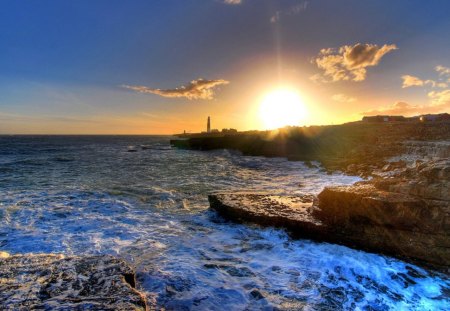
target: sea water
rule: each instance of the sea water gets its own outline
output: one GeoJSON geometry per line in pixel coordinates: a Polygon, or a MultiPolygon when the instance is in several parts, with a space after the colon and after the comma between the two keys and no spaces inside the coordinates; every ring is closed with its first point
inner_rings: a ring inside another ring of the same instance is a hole
{"type": "Polygon", "coordinates": [[[336,173],[329,175],[318,165],[310,167],[301,162],[292,162],[279,158],[245,157],[236,152],[224,150],[205,152],[173,149],[169,144],[169,137],[141,136],[0,136],[0,250],[15,253],[109,254],[126,259],[137,269],[138,289],[146,294],[151,305],[168,310],[449,310],[450,282],[448,276],[438,274],[399,260],[327,243],[318,243],[307,240],[293,240],[282,230],[229,223],[208,208],[207,194],[216,191],[240,191],[244,190],[282,194],[318,193],[327,185],[352,184],[360,178],[336,173]],[[138,152],[128,152],[131,145],[138,152]]]}

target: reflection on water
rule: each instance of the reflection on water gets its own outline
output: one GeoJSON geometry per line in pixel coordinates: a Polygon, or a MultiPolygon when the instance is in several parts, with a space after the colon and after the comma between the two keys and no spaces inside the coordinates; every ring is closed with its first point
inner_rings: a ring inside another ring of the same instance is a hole
{"type": "Polygon", "coordinates": [[[59,252],[69,254],[107,253],[126,258],[137,268],[141,288],[156,305],[175,310],[191,309],[204,310],[273,310],[334,310],[349,309],[372,310],[445,310],[449,302],[450,283],[447,277],[435,274],[397,260],[326,243],[315,243],[305,240],[292,241],[281,231],[227,223],[208,209],[207,194],[212,191],[250,189],[282,194],[317,193],[327,184],[349,184],[359,179],[338,174],[328,175],[319,168],[309,168],[299,162],[243,156],[229,151],[200,152],[168,149],[168,137],[74,137],[0,137],[0,249],[15,253],[40,252],[59,252]],[[129,145],[147,145],[133,153],[126,152],[129,145]]]}

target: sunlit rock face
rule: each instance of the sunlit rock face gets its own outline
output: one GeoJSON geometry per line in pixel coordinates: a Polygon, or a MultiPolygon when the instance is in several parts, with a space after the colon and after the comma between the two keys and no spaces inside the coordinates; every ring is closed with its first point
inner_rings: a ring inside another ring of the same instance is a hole
{"type": "Polygon", "coordinates": [[[426,162],[419,162],[412,166],[396,167],[392,170],[387,169],[384,174],[368,182],[358,183],[352,186],[327,187],[319,196],[319,209],[315,211],[315,216],[329,225],[339,227],[342,233],[354,233],[350,238],[360,247],[408,258],[412,258],[424,262],[443,267],[450,267],[450,159],[440,159],[426,162]]]}
{"type": "Polygon", "coordinates": [[[228,219],[240,222],[251,222],[266,226],[284,227],[297,236],[346,245],[359,249],[391,255],[441,269],[449,268],[450,262],[450,160],[442,159],[427,162],[419,162],[414,166],[393,164],[377,177],[369,181],[359,182],[350,186],[335,186],[325,188],[318,196],[317,200],[310,195],[298,196],[276,196],[268,194],[246,193],[217,193],[209,196],[210,206],[228,219]]]}
{"type": "Polygon", "coordinates": [[[327,230],[320,220],[313,217],[311,212],[313,207],[314,195],[292,196],[281,196],[268,194],[252,193],[216,193],[208,196],[210,206],[225,218],[239,222],[249,222],[256,223],[260,225],[286,228],[292,233],[304,237],[319,238],[323,232],[327,230]]]}
{"type": "Polygon", "coordinates": [[[124,261],[108,256],[71,257],[65,258],[61,255],[49,254],[42,254],[38,255],[25,255],[5,256],[0,261],[0,303],[2,310],[130,310],[146,310],[146,303],[144,297],[135,289],[134,272],[124,261]]]}

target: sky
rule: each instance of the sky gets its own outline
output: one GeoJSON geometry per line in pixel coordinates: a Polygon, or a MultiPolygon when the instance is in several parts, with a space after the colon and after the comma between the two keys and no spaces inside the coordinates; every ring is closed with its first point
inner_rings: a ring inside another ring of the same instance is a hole
{"type": "Polygon", "coordinates": [[[387,114],[418,115],[428,113],[450,112],[450,0],[384,0],[372,1],[350,0],[135,0],[124,1],[114,0],[5,0],[0,3],[0,134],[168,134],[205,131],[207,116],[211,116],[212,128],[268,129],[261,115],[261,105],[270,97],[272,109],[264,115],[288,120],[295,113],[300,113],[295,125],[337,124],[361,119],[365,115],[387,114]],[[279,90],[286,90],[297,95],[296,103],[303,109],[292,109],[279,103],[285,97],[273,96],[279,90]]]}

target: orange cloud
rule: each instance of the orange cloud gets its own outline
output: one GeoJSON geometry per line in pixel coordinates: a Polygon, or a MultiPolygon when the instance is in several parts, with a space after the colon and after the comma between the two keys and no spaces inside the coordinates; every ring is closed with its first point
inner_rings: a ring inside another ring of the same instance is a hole
{"type": "Polygon", "coordinates": [[[433,113],[447,112],[450,108],[450,90],[446,90],[439,92],[435,92],[435,91],[428,93],[428,97],[431,99],[431,103],[428,105],[412,105],[408,103],[404,102],[397,102],[390,106],[382,107],[372,110],[360,113],[365,116],[371,116],[383,114],[386,115],[407,115],[405,116],[419,115],[433,113]]]}
{"type": "Polygon", "coordinates": [[[338,102],[348,103],[355,102],[357,99],[353,97],[343,94],[336,94],[332,96],[331,99],[338,102]]]}
{"type": "Polygon", "coordinates": [[[446,88],[448,86],[446,83],[428,79],[429,80],[423,80],[418,77],[409,75],[403,75],[402,77],[403,81],[402,88],[404,88],[416,86],[420,86],[420,87],[428,85],[432,87],[446,88]]]}
{"type": "Polygon", "coordinates": [[[439,107],[440,106],[445,106],[448,108],[450,108],[450,89],[445,89],[447,90],[439,91],[441,92],[432,91],[428,93],[428,97],[432,100],[432,105],[435,106],[439,107]]]}
{"type": "Polygon", "coordinates": [[[214,80],[197,79],[192,81],[185,86],[183,86],[173,89],[155,89],[144,86],[138,86],[122,85],[122,87],[138,92],[143,93],[155,94],[163,97],[174,98],[186,98],[190,100],[193,99],[213,99],[214,95],[213,88],[220,85],[224,85],[230,82],[222,79],[214,80]]]}
{"type": "Polygon", "coordinates": [[[320,82],[353,81],[361,81],[365,80],[367,72],[367,68],[378,65],[384,55],[398,48],[395,44],[379,46],[374,44],[364,44],[358,43],[352,46],[349,45],[343,46],[338,49],[329,48],[321,50],[318,57],[312,61],[318,66],[318,68],[324,70],[323,75],[315,75],[311,77],[312,80],[320,82]]]}

